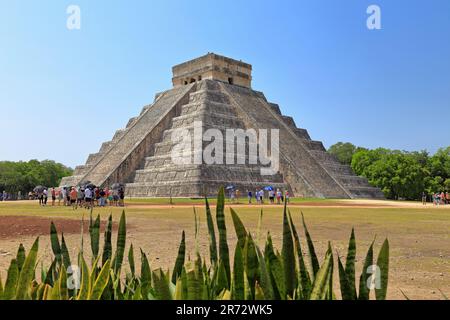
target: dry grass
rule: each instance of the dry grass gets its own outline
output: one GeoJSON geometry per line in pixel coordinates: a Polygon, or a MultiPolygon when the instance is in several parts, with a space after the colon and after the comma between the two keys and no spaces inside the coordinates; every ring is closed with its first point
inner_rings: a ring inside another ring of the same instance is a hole
{"type": "MultiPolygon", "coordinates": [[[[450,296],[450,208],[437,208],[406,205],[391,207],[361,207],[357,201],[354,207],[327,206],[327,202],[319,201],[314,205],[310,199],[307,206],[301,203],[291,206],[291,211],[300,230],[300,211],[303,211],[311,234],[316,244],[319,257],[323,257],[329,239],[335,251],[342,255],[345,251],[351,228],[355,227],[357,240],[358,268],[359,273],[363,258],[371,241],[376,237],[376,253],[385,237],[389,238],[391,250],[389,299],[403,299],[400,289],[413,299],[441,299],[439,289],[450,296]]],[[[135,248],[142,247],[149,256],[153,267],[173,268],[182,229],[186,231],[188,247],[192,255],[194,247],[194,228],[192,207],[195,207],[202,220],[199,241],[201,253],[208,256],[208,244],[203,205],[199,202],[188,204],[171,206],[157,205],[133,205],[127,208],[127,221],[130,227],[127,242],[133,242],[135,248]]],[[[20,203],[0,203],[0,216],[26,216],[50,218],[54,220],[75,219],[79,221],[83,215],[88,219],[89,211],[80,209],[75,211],[70,208],[40,208],[35,203],[24,202],[20,203]]],[[[7,267],[21,241],[28,249],[35,236],[12,236],[0,238],[0,273],[4,279],[7,267]]],[[[274,206],[265,206],[262,231],[270,230],[276,246],[280,249],[282,208],[274,206]]],[[[249,230],[256,231],[260,207],[239,205],[237,210],[249,230]]],[[[65,235],[73,257],[81,246],[79,233],[65,235]]],[[[52,254],[48,235],[42,237],[41,246],[41,257],[44,264],[52,254]]],[[[115,221],[118,221],[122,208],[96,208],[94,214],[100,213],[104,220],[112,212],[115,221]]],[[[226,216],[231,250],[234,246],[236,239],[230,217],[226,216]]],[[[85,248],[88,249],[89,243],[85,237],[85,248]]]]}

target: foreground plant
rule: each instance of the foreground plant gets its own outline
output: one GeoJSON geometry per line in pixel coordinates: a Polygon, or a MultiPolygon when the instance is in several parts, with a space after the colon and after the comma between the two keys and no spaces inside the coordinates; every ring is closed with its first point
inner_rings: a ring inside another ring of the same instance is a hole
{"type": "MultiPolygon", "coordinates": [[[[333,289],[334,260],[330,242],[321,265],[303,216],[302,219],[309,261],[305,260],[299,236],[290,212],[285,205],[283,215],[283,232],[281,253],[273,247],[271,234],[267,233],[264,250],[259,245],[262,211],[259,219],[256,241],[246,229],[236,212],[231,208],[231,215],[238,240],[234,252],[234,257],[231,264],[224,211],[224,188],[219,191],[216,210],[217,238],[213,219],[207,198],[205,202],[209,242],[209,261],[202,257],[198,249],[198,218],[195,212],[195,236],[196,242],[194,259],[186,259],[185,234],[183,230],[178,253],[172,273],[158,269],[152,270],[146,254],[140,249],[140,274],[136,273],[134,249],[132,243],[128,250],[128,270],[122,272],[126,246],[126,217],[123,211],[119,224],[115,253],[112,244],[112,216],[110,216],[105,230],[103,250],[100,255],[100,217],[90,219],[89,230],[92,261],[88,266],[82,249],[77,256],[77,265],[72,265],[68,249],[63,234],[60,241],[55,225],[51,223],[50,236],[54,258],[49,268],[44,270],[42,263],[40,281],[36,278],[39,238],[35,242],[27,256],[24,247],[20,244],[16,258],[11,261],[4,286],[0,276],[0,299],[65,300],[213,300],[217,299],[230,300],[329,300],[337,298],[333,289]]],[[[341,298],[347,300],[369,300],[372,283],[375,288],[375,299],[385,300],[388,285],[389,245],[385,239],[374,266],[373,243],[369,246],[357,290],[355,270],[356,246],[355,234],[352,229],[345,264],[337,256],[341,298]]]]}

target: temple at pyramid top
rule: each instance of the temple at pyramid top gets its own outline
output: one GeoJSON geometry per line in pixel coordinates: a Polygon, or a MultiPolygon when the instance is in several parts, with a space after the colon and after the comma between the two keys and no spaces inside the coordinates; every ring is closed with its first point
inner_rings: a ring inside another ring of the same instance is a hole
{"type": "Polygon", "coordinates": [[[216,80],[230,84],[251,88],[252,74],[251,76],[252,68],[250,64],[212,53],[209,53],[203,56],[177,65],[172,68],[173,76],[172,80],[174,88],[175,87],[186,85],[203,80],[216,80]]]}

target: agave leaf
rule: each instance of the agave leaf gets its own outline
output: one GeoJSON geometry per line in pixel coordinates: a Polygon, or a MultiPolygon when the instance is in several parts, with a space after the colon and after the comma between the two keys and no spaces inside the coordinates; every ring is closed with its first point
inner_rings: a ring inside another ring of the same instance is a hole
{"type": "Polygon", "coordinates": [[[209,246],[211,265],[217,265],[217,248],[215,232],[214,225],[213,221],[209,204],[207,199],[205,196],[206,216],[207,224],[208,228],[209,246]]]}
{"type": "Polygon", "coordinates": [[[233,270],[232,285],[231,291],[232,299],[237,300],[244,300],[244,264],[243,253],[240,245],[237,243],[235,251],[234,260],[233,270]]]}
{"type": "Polygon", "coordinates": [[[183,229],[182,234],[182,238],[179,247],[178,253],[175,264],[172,276],[172,283],[176,284],[177,280],[177,279],[181,274],[182,270],[185,260],[185,253],[186,249],[185,238],[185,233],[183,229]]]}
{"type": "Polygon", "coordinates": [[[117,238],[116,251],[112,264],[114,271],[114,273],[118,273],[121,268],[123,260],[125,250],[126,238],[126,222],[125,211],[123,211],[120,219],[117,238]]]}
{"type": "Polygon", "coordinates": [[[230,287],[230,276],[231,274],[230,269],[230,265],[229,252],[227,240],[225,219],[224,210],[224,190],[223,185],[219,191],[217,200],[216,215],[217,224],[219,232],[219,258],[222,263],[226,273],[226,277],[228,282],[227,289],[230,287]]]}
{"type": "Polygon", "coordinates": [[[108,284],[111,264],[110,260],[107,260],[103,266],[94,283],[88,299],[91,300],[98,300],[102,297],[103,292],[108,284]]]}
{"type": "Polygon", "coordinates": [[[329,249],[326,254],[325,259],[322,266],[317,273],[313,284],[311,293],[310,298],[312,300],[321,300],[326,299],[329,288],[329,282],[330,280],[329,275],[332,271],[332,265],[333,261],[332,258],[332,254],[329,249]]]}
{"type": "Polygon", "coordinates": [[[131,272],[133,279],[135,276],[135,266],[134,253],[133,244],[131,243],[129,250],[128,256],[128,260],[130,267],[131,272]]]}
{"type": "Polygon", "coordinates": [[[3,295],[2,299],[5,300],[9,300],[14,299],[16,292],[17,285],[19,276],[19,272],[17,260],[13,259],[10,264],[9,268],[8,269],[7,276],[5,284],[5,287],[3,291],[3,295]]]}
{"type": "Polygon", "coordinates": [[[60,245],[56,228],[52,220],[50,230],[51,247],[56,260],[58,264],[61,264],[62,260],[61,253],[61,249],[60,245]]]}
{"type": "Polygon", "coordinates": [[[320,268],[319,261],[315,252],[315,250],[314,245],[306,225],[303,213],[302,214],[302,218],[305,234],[305,235],[307,242],[310,259],[312,269],[313,273],[313,278],[315,278],[315,277],[318,272],[320,268]]]}
{"type": "Polygon", "coordinates": [[[172,295],[169,284],[170,282],[169,280],[161,269],[159,269],[155,271],[154,270],[152,280],[153,278],[153,286],[155,298],[159,300],[172,300],[172,295]]]}
{"type": "Polygon", "coordinates": [[[358,300],[369,300],[370,294],[370,293],[369,289],[367,285],[367,281],[369,278],[367,271],[368,268],[373,265],[373,247],[374,243],[373,241],[369,248],[367,253],[366,256],[362,272],[360,276],[359,289],[359,293],[358,300]]]}
{"type": "Polygon", "coordinates": [[[440,288],[439,290],[444,299],[445,300],[449,300],[448,296],[445,294],[444,293],[440,288]]]}
{"type": "Polygon", "coordinates": [[[110,215],[108,219],[108,222],[105,230],[104,239],[105,239],[103,251],[102,260],[102,264],[103,266],[106,262],[106,261],[111,259],[112,255],[112,244],[111,240],[112,232],[112,215],[110,215]]]}
{"type": "Polygon", "coordinates": [[[19,246],[19,248],[16,256],[17,264],[19,272],[20,272],[24,263],[26,256],[25,248],[24,247],[22,243],[19,246]]]}
{"type": "Polygon", "coordinates": [[[312,285],[310,276],[305,263],[302,250],[300,240],[297,231],[292,219],[290,212],[288,212],[289,219],[290,225],[294,239],[295,248],[296,250],[299,268],[300,283],[301,291],[301,298],[308,299],[310,294],[312,285]]]}
{"type": "Polygon", "coordinates": [[[286,294],[291,297],[293,296],[294,290],[297,286],[296,265],[294,254],[294,247],[293,238],[287,215],[287,206],[285,201],[283,216],[283,232],[282,249],[281,254],[283,263],[284,277],[285,284],[286,294]]]}
{"type": "Polygon", "coordinates": [[[389,243],[387,239],[386,239],[383,244],[378,256],[377,263],[377,265],[380,269],[380,278],[381,276],[380,282],[381,286],[378,290],[378,288],[375,289],[376,300],[385,300],[386,298],[388,283],[389,260],[389,243]]]}
{"type": "Polygon", "coordinates": [[[39,242],[39,238],[37,238],[34,243],[29,253],[26,258],[19,276],[17,287],[16,300],[24,300],[29,298],[29,291],[30,285],[35,275],[35,268],[37,257],[39,242]]]}
{"type": "Polygon", "coordinates": [[[63,264],[64,265],[67,270],[71,264],[70,256],[65,240],[64,235],[62,232],[61,245],[61,253],[63,264]]]}
{"type": "Polygon", "coordinates": [[[349,296],[351,300],[352,300],[356,299],[357,293],[356,294],[355,275],[355,270],[356,248],[356,243],[354,229],[353,227],[352,230],[348,246],[348,251],[346,261],[345,271],[349,287],[347,288],[352,292],[349,292],[350,296],[349,296]]]}

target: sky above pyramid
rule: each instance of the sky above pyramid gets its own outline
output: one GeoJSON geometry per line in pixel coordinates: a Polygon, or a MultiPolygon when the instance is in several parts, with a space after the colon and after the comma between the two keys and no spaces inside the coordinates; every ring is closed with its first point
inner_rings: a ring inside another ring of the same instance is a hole
{"type": "Polygon", "coordinates": [[[95,152],[101,142],[111,139],[116,129],[125,126],[129,118],[138,115],[143,106],[152,102],[155,93],[171,88],[171,67],[211,51],[253,64],[253,88],[264,92],[268,99],[279,104],[284,114],[291,115],[299,126],[307,128],[314,139],[323,141],[326,147],[341,140],[372,148],[381,146],[409,150],[427,149],[432,152],[448,143],[450,128],[443,122],[450,118],[450,21],[448,17],[450,2],[445,0],[423,1],[248,1],[244,2],[210,1],[119,1],[75,1],[81,10],[81,30],[68,30],[66,26],[68,1],[44,1],[27,3],[2,0],[0,7],[0,119],[3,135],[0,160],[54,159],[71,166],[84,162],[87,154],[95,152]],[[366,26],[367,8],[372,3],[379,4],[382,14],[382,30],[368,30],[366,26]]]}

